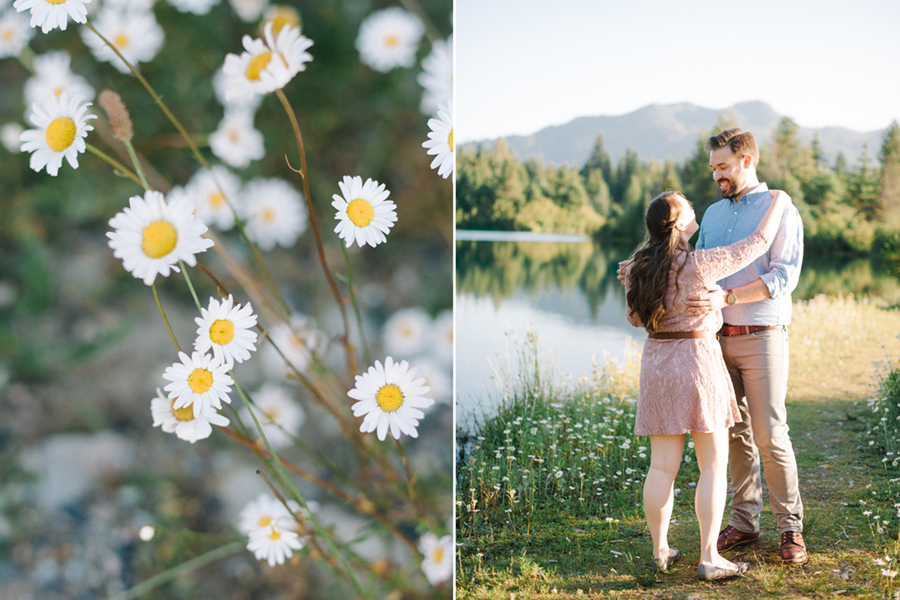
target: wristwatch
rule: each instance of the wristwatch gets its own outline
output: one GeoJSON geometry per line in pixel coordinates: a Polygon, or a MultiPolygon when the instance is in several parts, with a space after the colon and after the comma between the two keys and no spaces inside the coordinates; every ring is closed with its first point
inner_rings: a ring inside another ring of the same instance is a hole
{"type": "Polygon", "coordinates": [[[737,297],[733,290],[726,290],[726,303],[729,305],[733,305],[737,303],[737,297]]]}

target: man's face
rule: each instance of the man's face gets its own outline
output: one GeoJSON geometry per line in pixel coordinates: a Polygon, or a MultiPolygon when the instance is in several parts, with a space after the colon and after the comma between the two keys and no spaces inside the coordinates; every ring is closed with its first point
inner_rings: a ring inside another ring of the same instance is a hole
{"type": "MultiPolygon", "coordinates": [[[[719,186],[723,198],[734,198],[740,192],[747,187],[747,173],[742,165],[742,159],[736,156],[728,145],[710,151],[710,166],[713,171],[713,178],[719,186]]],[[[750,158],[745,157],[744,163],[750,158]]]]}

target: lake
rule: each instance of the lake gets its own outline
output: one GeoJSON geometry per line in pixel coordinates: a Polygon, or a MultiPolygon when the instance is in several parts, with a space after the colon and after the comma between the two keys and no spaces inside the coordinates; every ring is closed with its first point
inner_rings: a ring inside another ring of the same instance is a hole
{"type": "MultiPolygon", "coordinates": [[[[643,329],[632,327],[625,318],[625,293],[616,278],[617,264],[631,253],[632,247],[606,247],[576,235],[456,231],[456,375],[457,423],[465,428],[473,411],[489,407],[499,394],[491,378],[492,368],[505,363],[514,371],[516,342],[522,343],[527,332],[534,331],[546,358],[552,358],[559,374],[591,373],[593,359],[602,362],[607,357],[622,361],[628,348],[642,345],[647,336],[643,329]]],[[[805,257],[800,280],[793,299],[809,299],[820,293],[830,295],[867,295],[895,301],[900,299],[900,282],[868,259],[805,257]]]]}

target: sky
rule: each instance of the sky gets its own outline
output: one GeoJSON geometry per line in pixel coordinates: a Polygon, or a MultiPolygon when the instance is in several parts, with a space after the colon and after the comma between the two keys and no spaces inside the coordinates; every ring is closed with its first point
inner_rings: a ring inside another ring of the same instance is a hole
{"type": "Polygon", "coordinates": [[[859,131],[883,130],[900,117],[900,4],[897,0],[766,0],[717,2],[705,0],[455,0],[455,133],[458,143],[535,132],[546,126],[566,123],[579,116],[622,115],[651,104],[689,103],[720,110],[739,102],[761,100],[805,127],[840,126],[859,131]]]}

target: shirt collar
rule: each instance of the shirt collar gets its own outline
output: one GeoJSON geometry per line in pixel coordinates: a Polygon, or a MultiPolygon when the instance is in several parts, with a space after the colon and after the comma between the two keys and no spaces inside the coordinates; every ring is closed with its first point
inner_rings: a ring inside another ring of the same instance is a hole
{"type": "Polygon", "coordinates": [[[755,201],[764,194],[768,193],[768,188],[766,182],[761,182],[749,192],[748,192],[739,198],[738,201],[746,198],[748,204],[755,201]]]}

